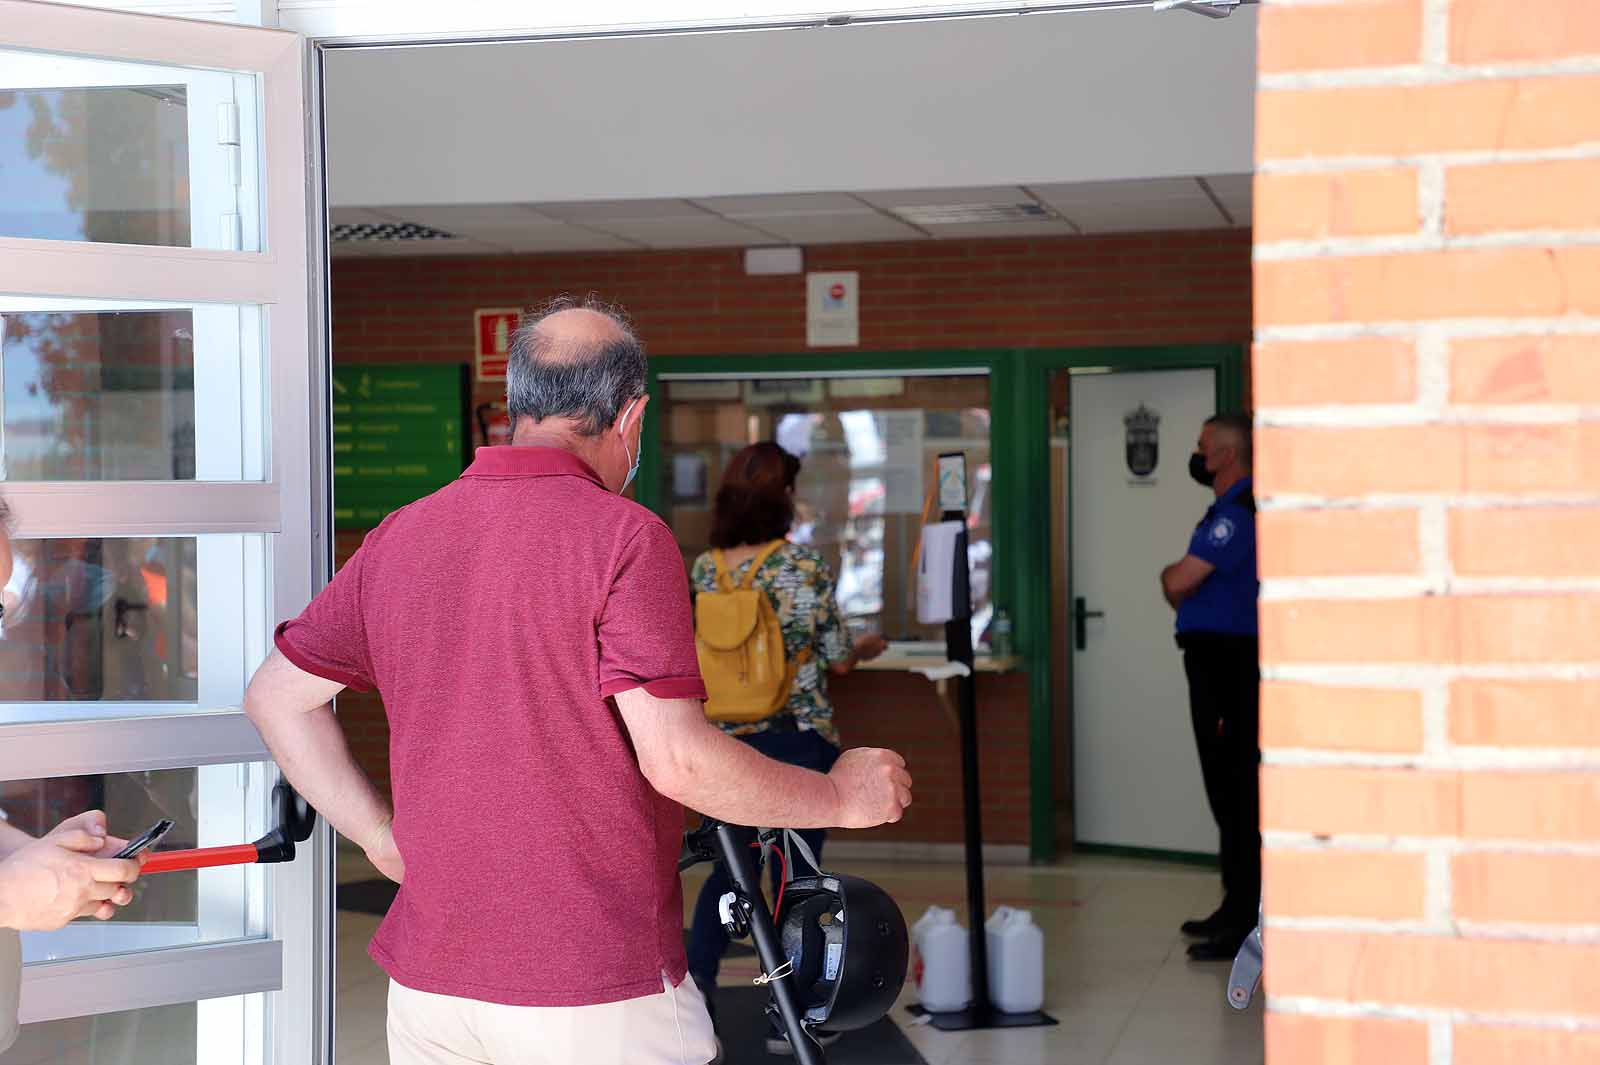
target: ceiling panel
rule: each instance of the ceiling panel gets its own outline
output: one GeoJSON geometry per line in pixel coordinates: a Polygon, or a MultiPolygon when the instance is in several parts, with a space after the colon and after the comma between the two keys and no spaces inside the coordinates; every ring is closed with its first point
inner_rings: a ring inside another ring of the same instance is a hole
{"type": "Polygon", "coordinates": [[[386,206],[380,210],[389,216],[450,232],[462,233],[510,224],[515,225],[556,224],[557,220],[540,214],[528,206],[516,204],[479,204],[473,205],[421,206],[386,206]]]}
{"type": "Polygon", "coordinates": [[[588,227],[558,223],[538,226],[506,228],[495,234],[484,233],[481,239],[502,248],[520,253],[539,253],[638,249],[642,245],[588,227]]]}
{"type": "Polygon", "coordinates": [[[769,244],[774,242],[774,235],[703,212],[696,218],[669,218],[587,223],[591,227],[654,248],[679,248],[769,244]]]}
{"type": "Polygon", "coordinates": [[[1192,229],[1226,228],[1228,221],[1208,198],[1202,197],[1194,201],[1161,201],[1139,204],[1086,205],[1063,212],[1086,233],[1100,233],[1192,229]]]}
{"type": "Polygon", "coordinates": [[[935,239],[1021,237],[1054,237],[1075,235],[1078,231],[1068,222],[1055,219],[1044,219],[1035,221],[966,223],[948,224],[929,227],[927,232],[935,239]]]}
{"type": "Polygon", "coordinates": [[[1033,185],[1028,188],[1044,202],[1065,209],[1066,205],[1158,202],[1164,200],[1190,200],[1206,196],[1194,178],[1182,177],[1131,181],[1033,185]]]}
{"type": "Polygon", "coordinates": [[[916,228],[876,211],[860,210],[852,212],[813,213],[794,213],[772,216],[752,216],[741,220],[783,239],[796,244],[816,244],[912,240],[923,239],[924,234],[916,228]]]}
{"type": "Polygon", "coordinates": [[[459,239],[435,239],[428,240],[356,241],[336,242],[331,245],[331,254],[336,257],[422,257],[464,255],[492,255],[505,253],[503,249],[478,241],[459,239]]]}
{"type": "Polygon", "coordinates": [[[707,210],[730,218],[761,217],[789,214],[803,214],[862,211],[864,206],[861,200],[849,193],[798,193],[782,195],[717,197],[693,200],[694,203],[707,210]]]}
{"type": "Polygon", "coordinates": [[[1032,203],[1034,198],[1018,186],[992,186],[994,187],[897,190],[858,193],[860,198],[870,204],[887,209],[910,206],[973,204],[1003,204],[1032,203]]]}
{"type": "Polygon", "coordinates": [[[707,217],[710,213],[684,199],[643,199],[639,200],[614,200],[532,205],[533,209],[548,217],[565,221],[587,223],[625,221],[640,221],[707,217]]]}

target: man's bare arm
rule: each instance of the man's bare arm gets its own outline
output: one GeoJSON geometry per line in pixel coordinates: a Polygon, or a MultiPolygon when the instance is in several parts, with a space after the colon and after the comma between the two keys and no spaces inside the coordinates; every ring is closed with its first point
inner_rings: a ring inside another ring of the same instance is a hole
{"type": "Polygon", "coordinates": [[[1161,574],[1161,582],[1164,596],[1169,605],[1175,609],[1185,600],[1194,594],[1207,577],[1215,570],[1215,566],[1193,555],[1187,555],[1178,561],[1164,568],[1161,574]]]}
{"type": "Polygon", "coordinates": [[[656,698],[640,687],[615,696],[647,781],[660,793],[710,817],[735,824],[766,827],[816,828],[821,827],[864,828],[898,820],[911,800],[911,779],[900,756],[887,750],[862,748],[846,751],[829,775],[770,760],[707,722],[700,700],[656,698]]]}
{"type": "Polygon", "coordinates": [[[280,768],[297,791],[342,834],[365,849],[385,874],[394,878],[394,870],[378,860],[388,855],[392,814],[389,806],[353,758],[332,709],[331,700],[345,686],[302,671],[275,649],[253,677],[244,697],[244,710],[262,735],[280,768]]]}

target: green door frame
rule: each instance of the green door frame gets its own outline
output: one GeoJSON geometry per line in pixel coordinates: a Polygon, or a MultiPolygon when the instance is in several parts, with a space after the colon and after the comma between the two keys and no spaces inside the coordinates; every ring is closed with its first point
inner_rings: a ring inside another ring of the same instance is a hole
{"type": "MultiPolygon", "coordinates": [[[[1050,574],[1052,522],[1039,504],[1049,475],[1049,374],[1063,369],[1120,371],[1212,367],[1217,373],[1219,409],[1236,409],[1242,404],[1243,345],[1208,345],[1110,348],[941,350],[886,352],[817,352],[777,355],[658,356],[650,358],[649,394],[660,395],[662,374],[750,375],[762,372],[807,374],[981,370],[990,376],[992,506],[994,602],[1008,608],[1014,620],[1014,640],[1029,678],[1030,787],[1029,850],[1032,861],[1049,861],[1055,857],[1055,737],[1051,666],[1050,580],[1022,579],[1023,574],[1050,574]]],[[[645,418],[637,500],[664,517],[661,417],[645,418]]]]}

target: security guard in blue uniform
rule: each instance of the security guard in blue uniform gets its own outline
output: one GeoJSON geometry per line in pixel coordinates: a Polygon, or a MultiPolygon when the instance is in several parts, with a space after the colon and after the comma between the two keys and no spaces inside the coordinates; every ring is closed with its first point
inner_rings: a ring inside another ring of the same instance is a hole
{"type": "Polygon", "coordinates": [[[1261,838],[1259,828],[1259,668],[1255,510],[1251,476],[1251,423],[1245,415],[1221,414],[1206,421],[1190,465],[1191,477],[1214,490],[1216,498],[1192,534],[1186,556],[1161,571],[1162,593],[1177,612],[1177,636],[1188,681],[1192,721],[1208,801],[1219,828],[1223,902],[1210,917],[1183,922],[1182,932],[1199,940],[1188,949],[1194,960],[1231,960],[1257,920],[1261,882],[1261,838]]]}

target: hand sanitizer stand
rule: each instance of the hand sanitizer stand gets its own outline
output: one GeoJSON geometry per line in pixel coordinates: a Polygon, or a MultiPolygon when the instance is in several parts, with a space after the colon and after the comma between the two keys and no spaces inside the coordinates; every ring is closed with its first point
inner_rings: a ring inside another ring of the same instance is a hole
{"type": "Polygon", "coordinates": [[[965,857],[973,999],[968,1009],[927,1014],[933,1027],[947,1031],[1054,1025],[1056,1021],[1043,1012],[1009,1014],[993,1008],[989,994],[975,685],[966,517],[967,487],[965,453],[941,453],[937,470],[941,522],[925,527],[918,576],[918,621],[945,624],[948,666],[940,671],[955,678],[962,766],[965,857]]]}

